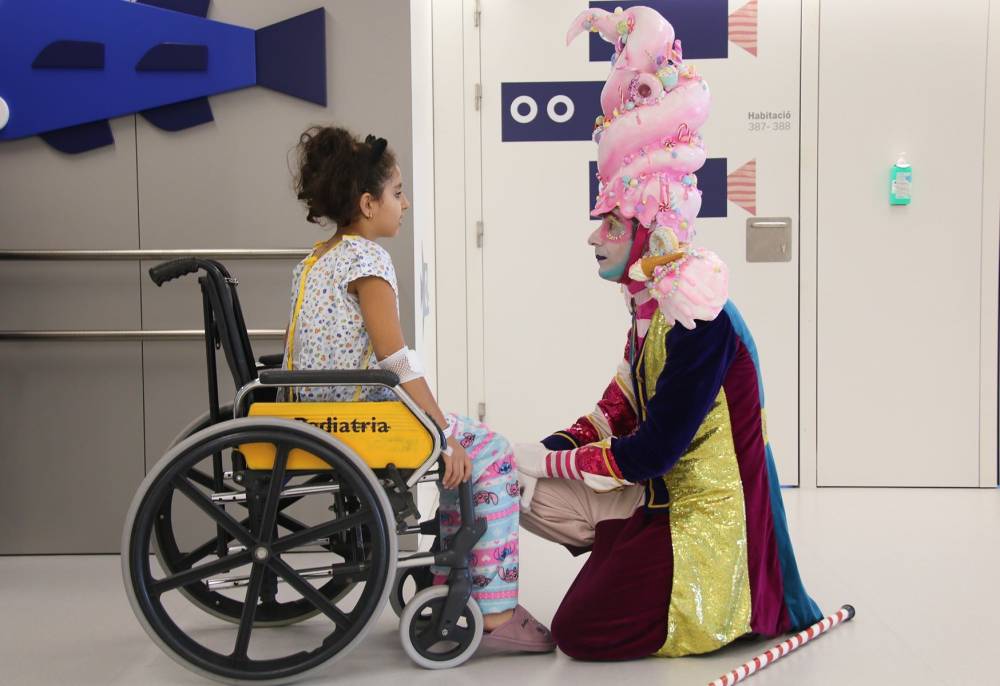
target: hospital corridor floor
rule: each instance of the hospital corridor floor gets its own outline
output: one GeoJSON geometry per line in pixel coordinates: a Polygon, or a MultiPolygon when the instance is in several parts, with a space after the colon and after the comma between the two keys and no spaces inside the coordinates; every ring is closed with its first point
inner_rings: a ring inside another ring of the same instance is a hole
{"type": "MultiPolygon", "coordinates": [[[[857,617],[744,681],[753,686],[805,685],[822,686],[892,684],[954,686],[983,683],[1000,684],[996,665],[1000,636],[1000,491],[927,489],[789,489],[783,490],[791,532],[805,586],[827,615],[848,602],[857,608],[857,617]]],[[[21,686],[56,684],[78,686],[191,685],[212,683],[176,664],[147,637],[131,611],[122,584],[119,557],[111,555],[86,556],[0,556],[0,685],[21,686]]],[[[713,655],[672,659],[647,659],[622,663],[591,663],[573,660],[562,654],[480,657],[449,671],[427,671],[413,665],[400,647],[395,614],[387,607],[367,636],[352,652],[299,683],[361,686],[395,684],[411,686],[505,682],[525,686],[559,684],[606,686],[610,683],[656,685],[703,685],[776,644],[779,640],[742,640],[713,655]]],[[[521,603],[547,624],[584,559],[521,531],[521,603]]]]}

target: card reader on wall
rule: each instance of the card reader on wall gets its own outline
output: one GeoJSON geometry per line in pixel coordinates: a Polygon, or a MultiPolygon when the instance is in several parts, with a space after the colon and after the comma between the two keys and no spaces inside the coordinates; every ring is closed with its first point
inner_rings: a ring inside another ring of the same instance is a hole
{"type": "Polygon", "coordinates": [[[788,217],[751,217],[746,220],[746,256],[747,262],[790,262],[792,257],[792,236],[791,232],[792,220],[788,217]]]}

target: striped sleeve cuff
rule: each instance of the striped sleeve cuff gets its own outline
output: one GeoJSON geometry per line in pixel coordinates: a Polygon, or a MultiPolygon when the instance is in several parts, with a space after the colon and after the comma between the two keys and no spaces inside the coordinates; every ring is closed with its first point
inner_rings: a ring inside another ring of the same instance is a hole
{"type": "Polygon", "coordinates": [[[549,478],[554,478],[576,480],[583,480],[583,477],[578,468],[576,462],[576,449],[572,450],[564,450],[551,452],[546,455],[545,462],[545,466],[546,472],[549,478]]]}

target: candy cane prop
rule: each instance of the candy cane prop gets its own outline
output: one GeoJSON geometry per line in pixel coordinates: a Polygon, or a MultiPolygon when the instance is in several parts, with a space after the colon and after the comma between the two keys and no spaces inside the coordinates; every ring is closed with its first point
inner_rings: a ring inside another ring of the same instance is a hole
{"type": "Polygon", "coordinates": [[[751,675],[831,629],[853,618],[856,610],[850,605],[844,605],[838,612],[828,616],[780,644],[764,652],[732,671],[711,682],[708,686],[732,686],[742,681],[751,675]]]}

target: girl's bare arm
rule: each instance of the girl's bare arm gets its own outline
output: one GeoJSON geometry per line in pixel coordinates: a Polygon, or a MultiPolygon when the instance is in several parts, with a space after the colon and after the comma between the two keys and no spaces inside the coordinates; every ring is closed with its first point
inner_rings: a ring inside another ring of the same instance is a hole
{"type": "MultiPolygon", "coordinates": [[[[395,294],[388,282],[378,277],[363,277],[352,282],[349,286],[349,291],[357,293],[363,319],[377,359],[382,360],[396,352],[405,346],[398,314],[395,294]]],[[[401,384],[403,388],[420,408],[424,410],[443,430],[447,422],[425,379],[421,377],[401,384]]],[[[454,452],[453,459],[446,459],[446,472],[443,484],[450,488],[467,479],[471,474],[471,466],[461,446],[449,438],[449,444],[454,452]]]]}

